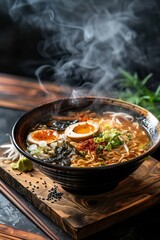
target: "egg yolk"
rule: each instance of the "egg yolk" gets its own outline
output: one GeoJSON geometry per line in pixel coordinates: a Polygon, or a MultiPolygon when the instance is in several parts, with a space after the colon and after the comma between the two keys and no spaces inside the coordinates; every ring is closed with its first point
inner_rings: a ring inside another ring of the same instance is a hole
{"type": "Polygon", "coordinates": [[[37,141],[41,141],[43,140],[47,142],[49,142],[54,139],[56,139],[56,135],[55,137],[54,132],[53,130],[38,130],[40,131],[35,131],[32,135],[32,139],[37,141]]]}
{"type": "Polygon", "coordinates": [[[73,129],[73,133],[74,132],[78,134],[85,134],[89,133],[94,132],[95,128],[94,126],[87,123],[86,123],[82,125],[78,125],[73,129]]]}

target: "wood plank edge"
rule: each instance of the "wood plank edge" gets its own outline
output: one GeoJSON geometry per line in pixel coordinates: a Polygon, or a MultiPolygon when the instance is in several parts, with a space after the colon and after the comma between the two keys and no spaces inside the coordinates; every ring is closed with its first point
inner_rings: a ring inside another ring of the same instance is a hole
{"type": "MultiPolygon", "coordinates": [[[[24,201],[22,205],[22,203],[19,199],[19,198],[15,196],[11,190],[10,190],[6,184],[6,183],[1,182],[0,184],[1,186],[1,190],[4,195],[19,209],[33,222],[49,237],[53,240],[59,240],[59,238],[44,224],[42,220],[35,215],[28,207],[25,203],[24,201]]],[[[14,187],[13,188],[16,190],[14,187]]],[[[22,195],[21,192],[20,194],[22,195]]]]}
{"type": "MultiPolygon", "coordinates": [[[[12,191],[9,191],[8,197],[10,201],[11,201],[29,218],[45,233],[53,240],[61,240],[45,225],[44,225],[43,221],[35,216],[32,211],[31,211],[23,201],[23,206],[22,207],[22,202],[20,202],[18,198],[14,195],[12,191]],[[11,199],[10,197],[11,195],[11,199]]],[[[4,196],[8,189],[6,184],[7,184],[12,187],[15,191],[23,197],[29,202],[32,204],[33,197],[31,193],[28,189],[24,188],[25,187],[11,175],[2,168],[0,166],[0,178],[3,182],[2,183],[4,187],[4,196]],[[16,188],[15,185],[11,183],[16,180],[16,188]],[[25,196],[24,191],[28,192],[27,193],[25,196]],[[7,178],[6,176],[7,174],[7,178]],[[27,195],[27,199],[26,197],[27,195]]],[[[45,214],[46,217],[50,218],[50,220],[56,224],[57,224],[57,226],[61,228],[68,234],[72,237],[72,238],[77,239],[77,229],[72,226],[65,221],[65,219],[63,220],[63,224],[60,225],[61,221],[59,222],[55,221],[55,216],[53,220],[49,215],[45,214]]],[[[40,209],[37,207],[41,205],[37,203],[37,206],[33,205],[33,206],[39,210],[44,214],[44,212],[40,209]]],[[[55,211],[56,218],[59,218],[58,214],[55,211]]],[[[36,200],[40,201],[39,199],[36,200]]],[[[35,196],[34,196],[35,198],[37,197],[35,196]]]]}
{"type": "Polygon", "coordinates": [[[9,226],[8,225],[0,224],[0,240],[2,236],[3,237],[5,238],[3,239],[11,240],[9,239],[18,240],[30,240],[34,239],[39,240],[48,240],[45,237],[41,236],[38,234],[33,233],[24,231],[24,230],[17,229],[9,226]]]}
{"type": "Polygon", "coordinates": [[[90,233],[92,232],[92,234],[96,234],[101,231],[113,226],[114,225],[122,222],[123,221],[127,220],[148,209],[154,205],[159,204],[159,194],[156,195],[150,195],[146,197],[143,198],[138,205],[132,204],[130,205],[133,205],[129,207],[122,211],[119,211],[107,217],[107,219],[101,219],[96,222],[86,226],[87,227],[82,228],[77,230],[77,240],[78,240],[82,239],[91,235],[90,233]],[[88,234],[85,233],[87,232],[88,234]]]}
{"type": "MultiPolygon", "coordinates": [[[[133,203],[130,204],[129,209],[128,207],[120,211],[115,212],[114,214],[106,218],[108,219],[101,219],[94,223],[89,224],[80,228],[75,228],[65,221],[65,218],[63,221],[64,225],[63,227],[59,225],[59,227],[60,227],[69,234],[75,239],[79,240],[91,235],[91,231],[93,235],[94,234],[107,228],[117,223],[119,223],[129,218],[127,217],[132,217],[141,212],[158,203],[159,203],[159,193],[154,193],[153,195],[149,194],[145,196],[140,200],[138,205],[133,203]],[[116,217],[116,222],[115,220],[116,217]]],[[[9,174],[4,170],[0,168],[4,173],[8,175],[8,179],[7,179],[9,182],[7,182],[10,186],[10,181],[11,181],[12,182],[14,178],[14,177],[9,174]]],[[[16,181],[20,187],[20,189],[23,187],[18,181],[16,181]]],[[[154,186],[158,182],[154,182],[149,186],[154,186]]],[[[19,187],[18,189],[18,193],[24,196],[19,190],[19,187]]],[[[17,190],[14,185],[12,187],[17,191],[17,190]]],[[[30,203],[31,201],[27,199],[30,203]]],[[[23,189],[27,191],[29,190],[23,189]]]]}

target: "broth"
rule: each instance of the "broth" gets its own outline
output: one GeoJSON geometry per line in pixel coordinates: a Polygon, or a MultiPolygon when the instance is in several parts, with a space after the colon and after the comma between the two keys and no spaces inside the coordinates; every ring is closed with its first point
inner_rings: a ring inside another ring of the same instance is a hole
{"type": "Polygon", "coordinates": [[[145,129],[141,127],[139,123],[130,115],[122,112],[117,113],[115,112],[104,112],[101,114],[88,110],[85,112],[70,112],[65,116],[61,116],[60,120],[53,116],[45,122],[37,124],[28,134],[27,141],[27,151],[34,157],[51,164],[56,164],[74,167],[92,167],[105,166],[127,161],[136,157],[146,152],[151,144],[151,141],[145,129]],[[45,131],[44,137],[37,141],[31,137],[36,132],[40,131],[42,137],[45,131]],[[67,119],[71,119],[74,115],[73,121],[67,119]],[[49,138],[49,143],[45,140],[49,138]]]}

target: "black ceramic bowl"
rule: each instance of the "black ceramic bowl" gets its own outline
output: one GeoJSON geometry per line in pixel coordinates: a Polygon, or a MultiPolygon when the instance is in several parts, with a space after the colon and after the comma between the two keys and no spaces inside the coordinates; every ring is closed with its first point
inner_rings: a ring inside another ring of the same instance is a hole
{"type": "Polygon", "coordinates": [[[13,128],[12,135],[14,145],[21,153],[32,161],[37,167],[41,171],[47,176],[61,184],[64,189],[71,192],[81,194],[93,194],[102,193],[110,190],[116,187],[118,183],[135,171],[143,162],[146,156],[151,155],[160,145],[160,124],[156,117],[147,110],[135,105],[116,99],[108,98],[86,97],[85,98],[67,99],[63,99],[48,103],[45,104],[33,109],[22,116],[15,124],[13,128]],[[55,114],[64,115],[65,112],[69,110],[74,110],[79,111],[88,108],[93,108],[97,111],[109,111],[124,112],[132,115],[147,131],[150,137],[152,143],[149,149],[143,154],[126,162],[116,164],[102,167],[82,168],[54,165],[47,163],[31,156],[26,151],[26,138],[29,130],[44,118],[46,119],[55,114]]]}

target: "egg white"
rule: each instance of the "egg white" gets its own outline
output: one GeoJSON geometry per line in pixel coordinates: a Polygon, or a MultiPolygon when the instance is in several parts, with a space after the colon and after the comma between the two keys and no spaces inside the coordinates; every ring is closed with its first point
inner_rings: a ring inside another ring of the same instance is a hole
{"type": "Polygon", "coordinates": [[[96,122],[92,120],[90,120],[83,122],[79,122],[71,125],[66,128],[65,133],[66,136],[74,141],[79,141],[87,139],[91,137],[96,133],[98,132],[99,128],[99,124],[96,122]],[[87,122],[88,124],[93,126],[94,128],[95,129],[91,132],[86,133],[82,134],[84,133],[78,133],[74,132],[75,127],[76,127],[80,125],[85,125],[87,122]]]}

